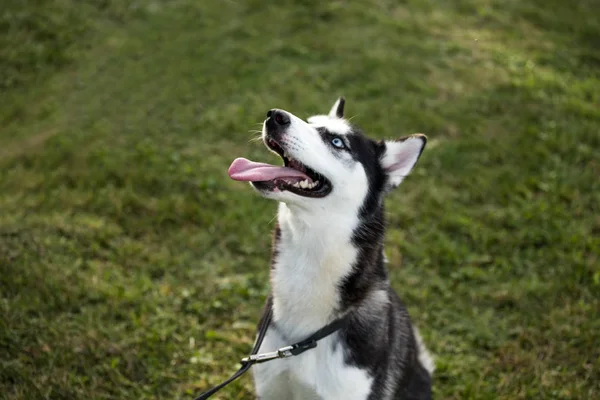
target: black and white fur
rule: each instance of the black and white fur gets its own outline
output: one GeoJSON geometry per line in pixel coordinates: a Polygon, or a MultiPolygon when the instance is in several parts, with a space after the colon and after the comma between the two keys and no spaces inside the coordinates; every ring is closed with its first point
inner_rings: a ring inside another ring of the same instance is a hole
{"type": "Polygon", "coordinates": [[[343,118],[344,99],[340,97],[328,115],[314,116],[305,121],[283,110],[272,110],[263,127],[263,140],[276,140],[286,154],[327,178],[331,186],[331,192],[323,197],[302,196],[287,190],[274,190],[252,182],[256,189],[265,197],[279,201],[278,222],[274,235],[271,281],[272,290],[265,306],[273,308],[273,318],[259,353],[271,351],[303,339],[340,316],[348,314],[350,322],[347,327],[322,340],[317,347],[298,356],[254,366],[255,387],[259,398],[264,400],[311,399],[431,399],[431,380],[434,364],[399,297],[390,287],[383,250],[385,227],[383,198],[386,193],[399,185],[416,163],[426,143],[425,135],[413,135],[394,141],[372,141],[343,118]],[[283,113],[288,123],[283,125],[272,121],[276,113],[283,113]],[[344,149],[331,145],[334,138],[343,139],[344,149]]]}

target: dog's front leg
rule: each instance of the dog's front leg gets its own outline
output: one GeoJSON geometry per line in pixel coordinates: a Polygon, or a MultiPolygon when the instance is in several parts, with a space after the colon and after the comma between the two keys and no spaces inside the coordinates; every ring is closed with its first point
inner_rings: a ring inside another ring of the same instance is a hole
{"type": "Polygon", "coordinates": [[[254,366],[254,378],[257,398],[261,400],[293,399],[293,395],[289,383],[289,377],[287,371],[276,368],[273,364],[276,364],[276,362],[259,365],[254,366]]]}
{"type": "MultiPolygon", "coordinates": [[[[293,399],[293,394],[289,382],[289,375],[283,360],[274,360],[261,364],[257,364],[252,367],[254,377],[255,387],[258,399],[263,400],[288,399],[293,399]]],[[[269,329],[266,334],[258,353],[268,352],[283,346],[283,341],[274,329],[269,329]]]]}

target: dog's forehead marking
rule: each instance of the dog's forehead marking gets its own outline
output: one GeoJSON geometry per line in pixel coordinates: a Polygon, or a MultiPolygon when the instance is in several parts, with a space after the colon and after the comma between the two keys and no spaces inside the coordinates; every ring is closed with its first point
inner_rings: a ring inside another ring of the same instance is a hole
{"type": "Polygon", "coordinates": [[[316,115],[318,116],[313,116],[307,119],[309,124],[316,128],[324,128],[328,131],[335,134],[342,135],[346,135],[351,132],[351,127],[346,120],[339,118],[332,118],[328,116],[322,115],[316,115]]]}

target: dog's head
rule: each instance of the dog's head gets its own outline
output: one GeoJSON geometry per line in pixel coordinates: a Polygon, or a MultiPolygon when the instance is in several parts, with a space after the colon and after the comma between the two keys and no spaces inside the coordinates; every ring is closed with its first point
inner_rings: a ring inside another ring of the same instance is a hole
{"type": "Polygon", "coordinates": [[[312,116],[305,121],[286,111],[278,109],[270,110],[264,123],[262,137],[267,147],[283,159],[284,167],[254,162],[241,158],[235,159],[228,171],[232,179],[251,182],[254,188],[265,197],[304,208],[319,209],[329,212],[347,212],[348,208],[368,212],[378,206],[384,193],[400,184],[416,163],[426,143],[426,136],[419,134],[412,135],[393,141],[375,141],[368,138],[343,118],[345,100],[341,98],[336,101],[328,115],[312,116]]]}

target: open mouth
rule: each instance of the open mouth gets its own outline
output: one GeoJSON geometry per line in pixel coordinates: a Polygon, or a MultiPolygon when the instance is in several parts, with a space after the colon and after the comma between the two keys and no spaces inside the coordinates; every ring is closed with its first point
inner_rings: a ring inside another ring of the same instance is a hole
{"type": "Polygon", "coordinates": [[[331,184],[325,177],[289,155],[274,139],[266,139],[265,143],[269,149],[276,153],[283,159],[284,167],[255,162],[242,158],[235,159],[229,169],[229,175],[233,180],[253,182],[254,187],[262,191],[288,191],[300,196],[309,197],[325,197],[331,190],[331,184]]]}

